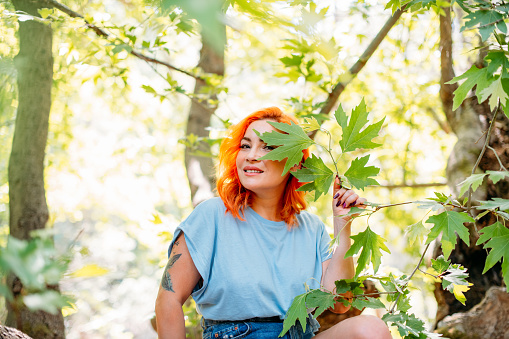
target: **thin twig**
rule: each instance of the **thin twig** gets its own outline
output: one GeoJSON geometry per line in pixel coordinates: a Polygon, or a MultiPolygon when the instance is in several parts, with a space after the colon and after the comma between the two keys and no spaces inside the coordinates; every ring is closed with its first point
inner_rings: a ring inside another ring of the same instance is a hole
{"type": "MultiPolygon", "coordinates": [[[[45,0],[48,4],[73,18],[80,18],[84,20],[87,27],[94,31],[97,35],[103,37],[107,39],[111,38],[111,34],[107,32],[103,29],[89,22],[85,19],[83,15],[74,11],[68,7],[60,3],[55,0],[45,0]]],[[[187,71],[178,68],[168,63],[152,57],[146,55],[136,51],[133,49],[129,53],[144,61],[150,63],[158,64],[187,75],[198,80],[204,81],[204,79],[187,71]]],[[[118,38],[115,38],[115,40],[125,43],[125,42],[118,38]]]]}
{"type": "Polygon", "coordinates": [[[490,146],[487,146],[487,148],[488,148],[493,151],[493,152],[496,157],[496,159],[497,159],[502,170],[508,171],[506,167],[505,168],[495,149],[490,146]]]}
{"type": "MultiPolygon", "coordinates": [[[[485,142],[480,154],[472,170],[471,175],[475,174],[475,172],[486,150],[487,146],[489,146],[489,143],[492,131],[493,131],[493,127],[495,123],[497,115],[500,109],[500,101],[495,112],[490,125],[487,133],[486,136],[485,142]]],[[[472,204],[471,200],[473,192],[472,186],[470,186],[468,192],[468,196],[467,209],[469,213],[471,210],[472,204]]],[[[478,239],[479,235],[477,231],[477,229],[474,225],[473,229],[474,229],[476,233],[478,239]]]]}
{"type": "MultiPolygon", "coordinates": [[[[406,287],[419,268],[429,247],[431,243],[428,243],[421,256],[418,263],[415,268],[411,274],[407,279],[407,281],[401,289],[406,288],[406,287]]],[[[402,293],[398,291],[398,294],[394,303],[389,312],[389,313],[393,313],[396,307],[400,297],[402,293]]]]}
{"type": "Polygon", "coordinates": [[[426,272],[422,270],[419,268],[418,270],[422,273],[426,275],[429,275],[437,279],[441,278],[440,277],[432,274],[428,272],[426,272]]]}

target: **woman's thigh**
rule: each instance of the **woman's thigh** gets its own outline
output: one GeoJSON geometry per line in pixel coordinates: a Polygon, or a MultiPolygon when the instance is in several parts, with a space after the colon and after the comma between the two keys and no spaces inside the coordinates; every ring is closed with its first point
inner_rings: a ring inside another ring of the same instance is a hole
{"type": "Polygon", "coordinates": [[[342,339],[392,339],[390,332],[385,323],[380,318],[369,315],[360,315],[355,317],[349,318],[342,321],[327,330],[316,335],[315,339],[327,339],[331,338],[342,339]]]}

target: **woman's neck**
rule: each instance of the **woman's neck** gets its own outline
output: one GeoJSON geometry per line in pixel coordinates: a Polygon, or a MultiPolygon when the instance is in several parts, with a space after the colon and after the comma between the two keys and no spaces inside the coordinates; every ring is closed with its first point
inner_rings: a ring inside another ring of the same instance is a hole
{"type": "Polygon", "coordinates": [[[268,220],[275,221],[282,221],[280,213],[282,208],[281,205],[281,197],[273,196],[261,197],[255,194],[251,203],[251,208],[258,214],[264,218],[268,220]]]}

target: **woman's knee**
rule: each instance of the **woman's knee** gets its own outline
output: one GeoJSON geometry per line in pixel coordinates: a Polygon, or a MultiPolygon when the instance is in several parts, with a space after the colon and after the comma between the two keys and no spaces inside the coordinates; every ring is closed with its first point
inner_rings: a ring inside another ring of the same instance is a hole
{"type": "Polygon", "coordinates": [[[392,338],[392,337],[388,328],[384,321],[377,317],[372,315],[360,315],[356,317],[354,327],[355,334],[355,338],[360,339],[369,339],[373,338],[384,339],[388,339],[392,338]]]}

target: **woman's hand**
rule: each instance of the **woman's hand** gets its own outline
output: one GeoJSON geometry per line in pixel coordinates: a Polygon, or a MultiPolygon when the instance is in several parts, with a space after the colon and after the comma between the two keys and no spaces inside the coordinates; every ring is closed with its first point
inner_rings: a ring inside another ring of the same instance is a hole
{"type": "MultiPolygon", "coordinates": [[[[366,198],[362,198],[351,189],[346,189],[341,186],[341,180],[337,176],[334,183],[333,196],[333,205],[332,205],[334,217],[340,217],[347,214],[350,210],[351,207],[355,207],[364,208],[364,202],[366,202],[366,198]]],[[[349,216],[341,218],[346,222],[351,220],[352,216],[349,216]]]]}

